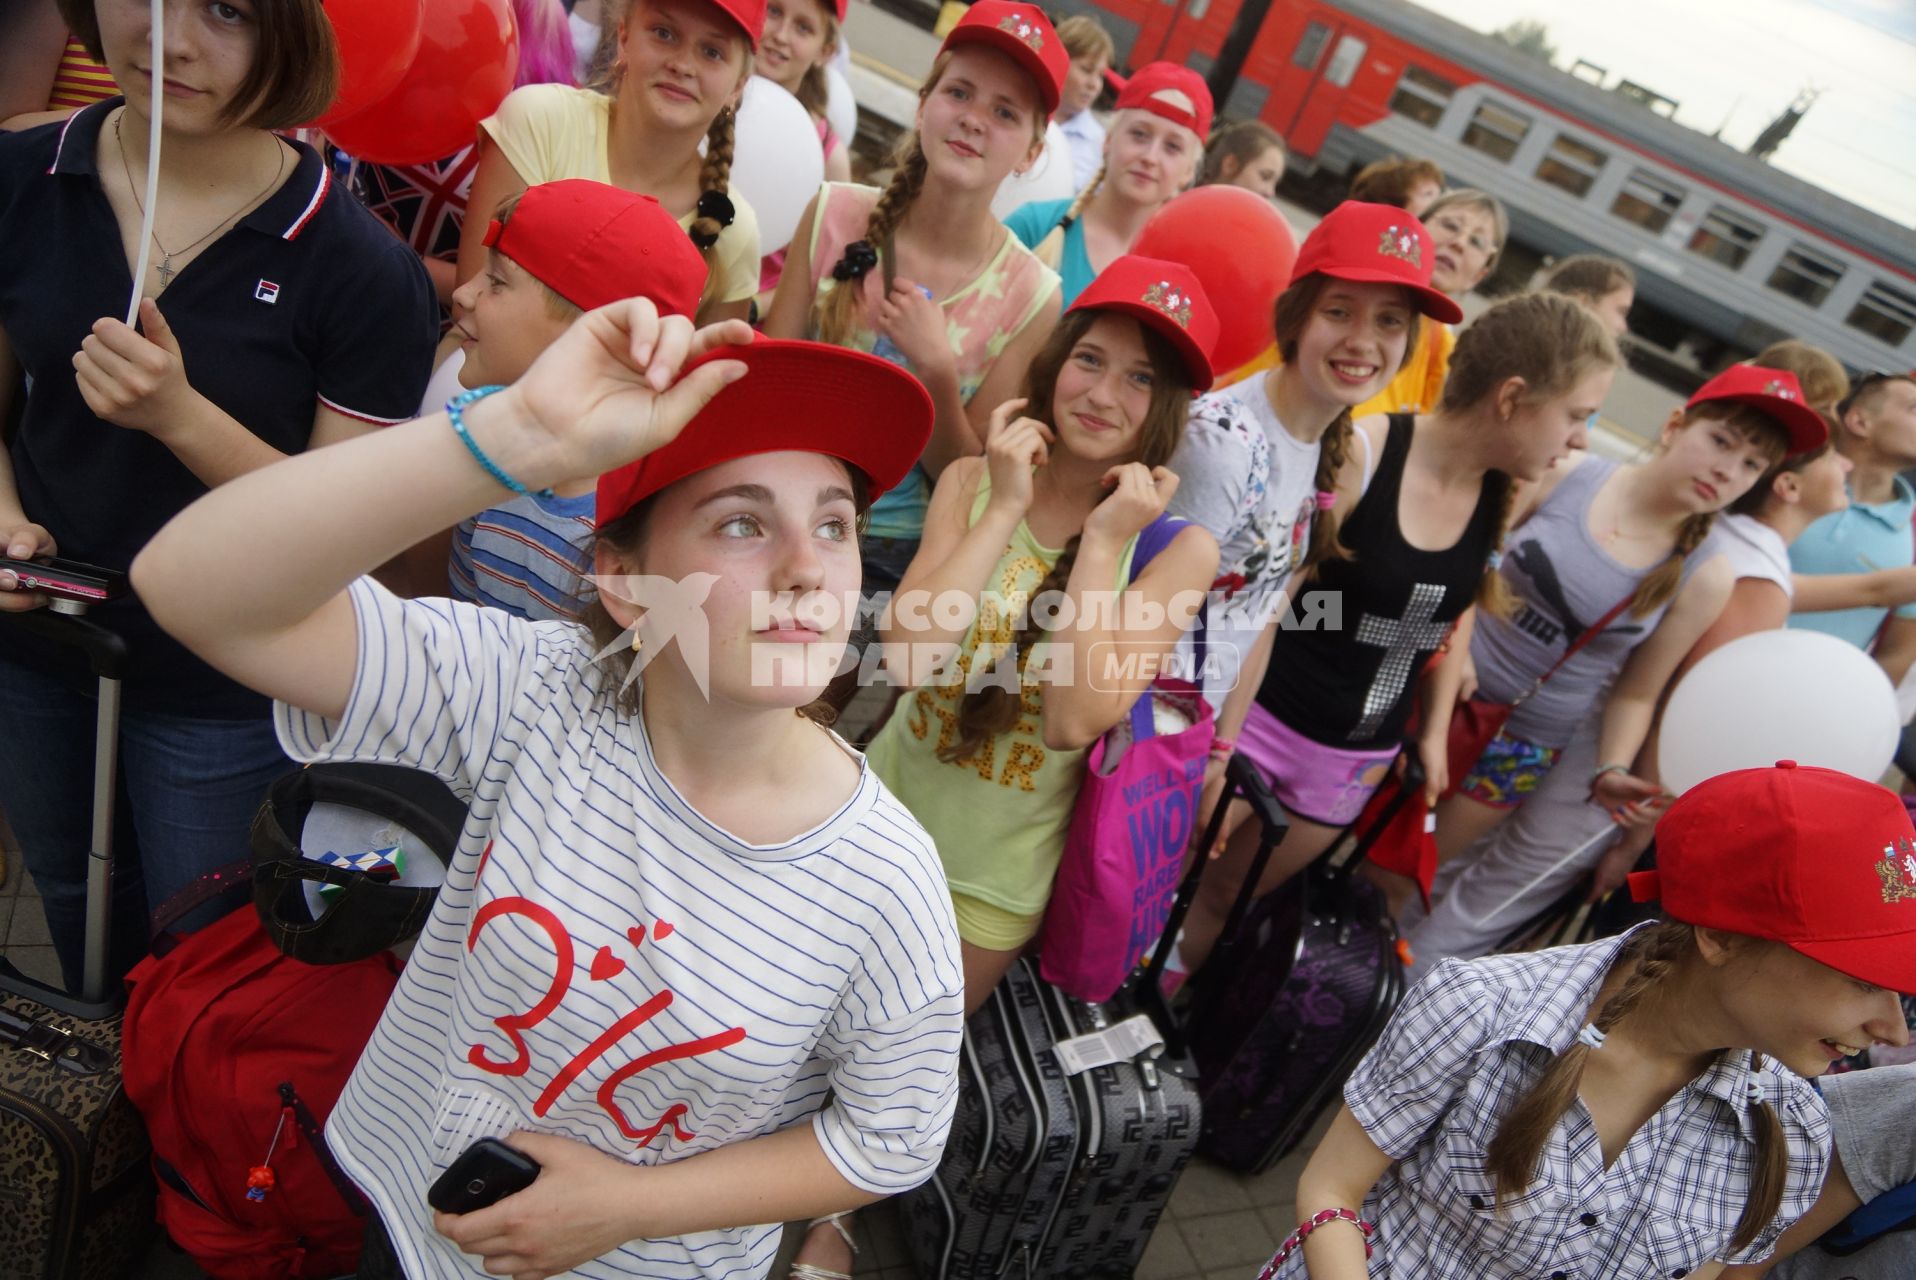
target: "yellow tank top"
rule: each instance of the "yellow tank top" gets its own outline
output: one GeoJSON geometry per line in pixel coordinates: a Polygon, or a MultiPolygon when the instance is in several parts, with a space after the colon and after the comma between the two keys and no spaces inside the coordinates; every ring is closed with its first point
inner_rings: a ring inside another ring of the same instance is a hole
{"type": "MultiPolygon", "coordinates": [[[[948,763],[938,758],[937,750],[958,740],[957,723],[968,673],[976,670],[982,683],[993,659],[1011,647],[1023,609],[1063,552],[1039,544],[1022,521],[986,585],[984,607],[963,641],[949,683],[910,689],[866,752],[872,769],[934,837],[951,889],[1020,916],[1041,912],[1048,901],[1085,765],[1086,749],[1060,750],[1045,746],[1042,735],[1043,684],[1024,684],[1020,717],[1012,729],[987,741],[968,759],[948,763]]],[[[1114,590],[1122,591],[1129,582],[1135,537],[1121,555],[1114,590]]],[[[989,500],[989,475],[982,476],[969,520],[975,524],[989,500]]],[[[1045,671],[1047,645],[1041,643],[1028,661],[1028,673],[1045,671]]]]}

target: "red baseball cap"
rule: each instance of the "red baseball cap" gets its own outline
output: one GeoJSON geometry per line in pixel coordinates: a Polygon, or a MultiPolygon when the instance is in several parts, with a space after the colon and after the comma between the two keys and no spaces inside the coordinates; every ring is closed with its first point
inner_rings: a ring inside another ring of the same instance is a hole
{"type": "Polygon", "coordinates": [[[978,43],[1000,50],[1014,59],[1035,81],[1047,118],[1058,108],[1070,58],[1047,15],[1035,5],[998,0],[976,0],[945,37],[940,53],[966,43],[978,43]]]}
{"type": "MultiPolygon", "coordinates": [[[[756,51],[763,32],[767,9],[767,0],[707,0],[741,27],[750,41],[752,48],[756,51]]],[[[843,15],[841,6],[840,20],[843,15]]]]}
{"type": "Polygon", "coordinates": [[[1214,378],[1210,355],[1219,333],[1219,321],[1196,274],[1179,262],[1128,254],[1112,262],[1077,297],[1068,311],[1094,309],[1109,310],[1131,316],[1164,336],[1178,350],[1194,391],[1208,391],[1214,378]]]}
{"type": "Polygon", "coordinates": [[[647,455],[599,477],[595,520],[600,529],[670,484],[721,463],[757,454],[785,451],[815,452],[842,459],[868,477],[872,499],[899,483],[918,460],[931,434],[934,405],[918,379],[890,361],[848,348],[818,342],[759,338],[749,345],[722,347],[686,365],[688,369],[719,358],[745,362],[748,374],[727,386],[670,442],[647,455]]]}
{"type": "Polygon", "coordinates": [[[1410,290],[1417,310],[1434,319],[1455,325],[1464,315],[1456,302],[1430,285],[1434,255],[1426,227],[1415,217],[1395,206],[1346,200],[1326,215],[1305,239],[1297,254],[1291,278],[1292,285],[1314,272],[1348,281],[1396,284],[1410,290]]]}
{"type": "Polygon", "coordinates": [[[589,311],[627,297],[642,296],[652,301],[664,315],[694,316],[707,281],[707,264],[680,225],[655,199],[585,179],[568,179],[532,186],[522,193],[507,222],[492,219],[482,240],[575,305],[589,311]]]}
{"type": "Polygon", "coordinates": [[[1207,82],[1194,71],[1173,62],[1159,61],[1146,64],[1125,81],[1116,100],[1116,110],[1142,109],[1195,131],[1201,144],[1208,137],[1213,119],[1213,101],[1207,82]]]}
{"type": "Polygon", "coordinates": [[[1850,976],[1902,993],[1916,993],[1916,830],[1901,799],[1887,788],[1834,770],[1781,761],[1771,768],[1734,771],[1699,783],[1671,805],[1656,827],[1658,869],[1630,875],[1631,894],[1638,902],[1660,897],[1670,916],[1691,924],[1774,940],[1850,976]]]}
{"type": "Polygon", "coordinates": [[[1732,402],[1754,408],[1775,420],[1785,429],[1789,442],[1786,456],[1793,456],[1821,447],[1828,439],[1828,425],[1824,418],[1806,403],[1797,376],[1792,372],[1744,364],[1734,364],[1704,384],[1685,404],[1688,410],[1710,402],[1732,402]]]}

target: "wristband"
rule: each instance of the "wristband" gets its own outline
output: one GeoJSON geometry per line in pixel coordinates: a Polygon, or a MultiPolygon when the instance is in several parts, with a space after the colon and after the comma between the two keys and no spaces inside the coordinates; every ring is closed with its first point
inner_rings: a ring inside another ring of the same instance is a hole
{"type": "Polygon", "coordinates": [[[1236,746],[1235,739],[1219,736],[1213,740],[1208,750],[1209,757],[1217,759],[1227,759],[1234,754],[1236,746]]]}
{"type": "Polygon", "coordinates": [[[1364,1221],[1353,1211],[1347,1208],[1324,1209],[1300,1224],[1279,1247],[1276,1253],[1260,1274],[1257,1280],[1271,1280],[1290,1256],[1315,1229],[1336,1221],[1346,1221],[1357,1227],[1363,1235],[1366,1261],[1373,1256],[1373,1248],[1370,1238],[1375,1230],[1373,1224],[1364,1221]]]}
{"type": "Polygon", "coordinates": [[[463,417],[463,410],[480,399],[505,389],[503,385],[489,385],[467,390],[449,401],[445,408],[454,430],[473,456],[493,479],[515,494],[522,496],[529,495],[549,499],[556,496],[551,489],[540,490],[535,494],[505,471],[485,453],[469,432],[463,417]]]}
{"type": "Polygon", "coordinates": [[[1617,772],[1626,774],[1630,773],[1630,766],[1618,763],[1604,764],[1594,771],[1590,779],[1592,788],[1605,775],[1612,772],[1617,772]]]}

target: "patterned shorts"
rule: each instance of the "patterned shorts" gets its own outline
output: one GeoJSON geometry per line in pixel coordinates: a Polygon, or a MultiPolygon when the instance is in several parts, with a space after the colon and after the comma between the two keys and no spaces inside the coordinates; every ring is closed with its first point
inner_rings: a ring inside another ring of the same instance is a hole
{"type": "Polygon", "coordinates": [[[1500,732],[1490,743],[1475,765],[1457,785],[1458,791],[1484,804],[1501,809],[1515,809],[1537,788],[1555,764],[1564,749],[1540,746],[1500,732]]]}

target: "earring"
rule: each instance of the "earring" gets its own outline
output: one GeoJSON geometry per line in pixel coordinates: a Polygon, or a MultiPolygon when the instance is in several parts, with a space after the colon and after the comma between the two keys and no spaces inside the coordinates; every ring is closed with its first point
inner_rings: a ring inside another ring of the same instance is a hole
{"type": "Polygon", "coordinates": [[[631,649],[634,654],[642,652],[644,644],[643,637],[637,624],[633,626],[633,636],[631,644],[631,649]]]}

